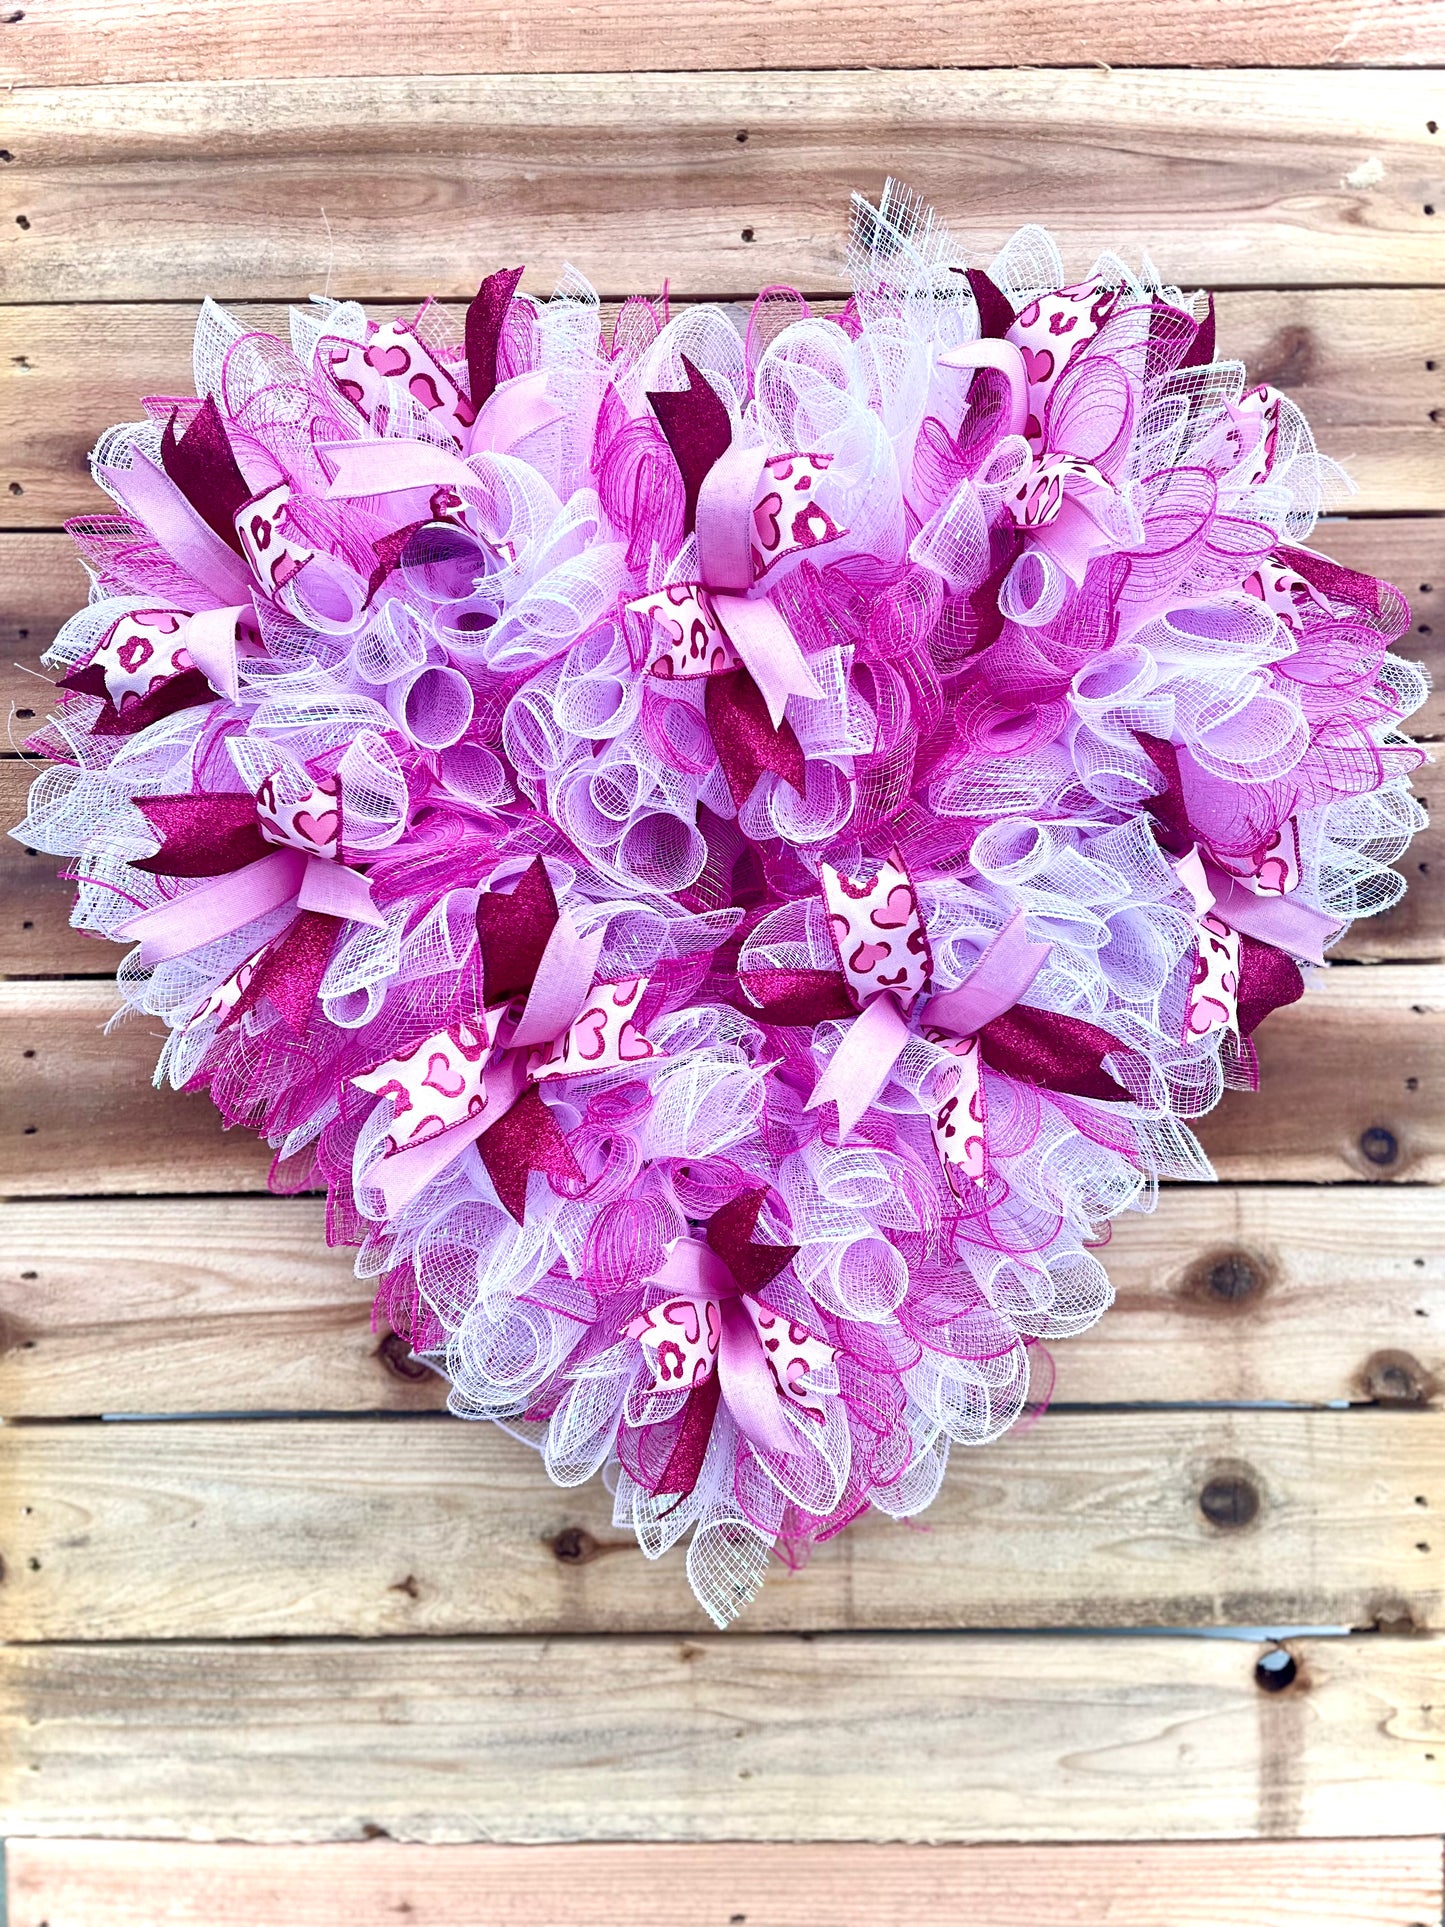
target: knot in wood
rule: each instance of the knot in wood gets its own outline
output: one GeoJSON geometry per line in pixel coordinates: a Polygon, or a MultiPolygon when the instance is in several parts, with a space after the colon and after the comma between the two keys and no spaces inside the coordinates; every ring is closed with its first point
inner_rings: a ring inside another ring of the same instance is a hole
{"type": "Polygon", "coordinates": [[[1284,1647],[1275,1647],[1261,1656],[1256,1663],[1254,1673],[1256,1684],[1262,1691],[1273,1694],[1284,1691],[1292,1685],[1298,1676],[1298,1666],[1293,1656],[1284,1647]]]}
{"type": "Polygon", "coordinates": [[[1375,1126],[1367,1129],[1360,1137],[1359,1146],[1362,1155],[1369,1163],[1381,1168],[1391,1165],[1398,1159],[1399,1153],[1398,1141],[1394,1133],[1383,1127],[1375,1126]]]}
{"type": "Polygon", "coordinates": [[[1392,1349],[1377,1351],[1365,1362],[1362,1374],[1363,1388],[1370,1399],[1379,1403],[1398,1405],[1425,1405],[1434,1391],[1434,1382],[1419,1361],[1407,1352],[1392,1349]]]}
{"type": "Polygon", "coordinates": [[[406,1340],[396,1333],[390,1332],[382,1339],[377,1353],[384,1365],[393,1375],[410,1382],[420,1382],[429,1376],[429,1368],[420,1360],[412,1356],[411,1349],[406,1340]]]}
{"type": "Polygon", "coordinates": [[[556,1559],[563,1564],[583,1564],[595,1557],[599,1549],[596,1541],[585,1529],[573,1526],[565,1528],[556,1535],[551,1542],[551,1548],[556,1559]]]}
{"type": "Polygon", "coordinates": [[[1258,1489],[1251,1479],[1239,1472],[1228,1471],[1215,1473],[1206,1482],[1199,1493],[1199,1508],[1211,1524],[1222,1530],[1236,1529],[1247,1525],[1255,1519],[1260,1509],[1260,1497],[1258,1489]]]}

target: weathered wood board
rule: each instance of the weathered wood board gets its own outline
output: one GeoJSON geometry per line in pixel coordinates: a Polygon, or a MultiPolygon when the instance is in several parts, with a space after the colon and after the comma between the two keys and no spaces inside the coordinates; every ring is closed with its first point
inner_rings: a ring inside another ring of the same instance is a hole
{"type": "MultiPolygon", "coordinates": [[[[688,1588],[682,1549],[649,1563],[598,1480],[574,1491],[551,1486],[534,1452],[490,1427],[427,1418],[26,1426],[0,1429],[0,1550],[7,1576],[4,1625],[14,1641],[706,1631],[707,1621],[688,1588]]],[[[921,1521],[897,1523],[874,1512],[816,1551],[800,1576],[776,1568],[746,1613],[748,1635],[781,1630],[1318,1625],[1445,1631],[1445,1566],[1436,1523],[1445,1506],[1445,1414],[1412,1412],[1054,1413],[978,1452],[955,1450],[942,1493],[921,1521]]]]}
{"type": "Polygon", "coordinates": [[[1283,1691],[1263,1689],[1255,1671],[1271,1649],[1246,1640],[1006,1635],[733,1636],[41,1645],[0,1651],[0,1826],[25,1833],[295,1841],[376,1837],[419,1840],[749,1840],[1054,1841],[1435,1834],[1445,1829],[1445,1706],[1438,1688],[1445,1649],[1434,1637],[1290,1640],[1283,1691]]]}
{"type": "MultiPolygon", "coordinates": [[[[233,1198],[0,1203],[0,1414],[12,1418],[184,1413],[427,1410],[443,1406],[446,1386],[371,1318],[372,1286],[353,1277],[351,1249],[327,1251],[319,1199],[233,1198]]],[[[1117,1302],[1091,1330],[1054,1346],[1056,1407],[1213,1401],[1359,1402],[1414,1407],[1433,1403],[1445,1381],[1445,1196],[1433,1189],[1168,1188],[1154,1214],[1119,1219],[1106,1254],[1117,1302]]]]}
{"type": "Polygon", "coordinates": [[[274,7],[243,0],[129,0],[122,17],[102,0],[47,0],[20,17],[32,23],[0,44],[0,79],[21,85],[297,76],[633,71],[640,66],[699,69],[1078,65],[1342,66],[1439,64],[1443,39],[1437,12],[1426,0],[1394,0],[1386,7],[1317,0],[1305,10],[1277,0],[1183,0],[1172,6],[1139,0],[1081,10],[1037,0],[1001,9],[972,0],[894,0],[884,9],[855,0],[696,0],[685,11],[660,0],[615,0],[583,7],[561,0],[531,0],[524,8],[488,0],[418,0],[402,15],[348,14],[343,28],[326,0],[289,0],[279,31],[274,7]]]}
{"type": "Polygon", "coordinates": [[[1149,252],[1173,281],[1212,286],[1445,285],[1445,259],[1432,209],[1445,202],[1438,80],[1428,72],[1089,70],[634,74],[623,87],[608,77],[536,75],[214,82],[18,89],[7,103],[9,164],[0,169],[0,233],[8,298],[19,302],[274,297],[329,285],[372,298],[471,294],[479,260],[529,261],[529,286],[545,291],[568,260],[609,297],[646,289],[664,267],[679,295],[738,294],[781,280],[818,295],[842,288],[849,194],[876,195],[890,173],[922,195],[984,257],[1025,221],[1048,225],[1078,270],[1106,247],[1149,252]]]}
{"type": "Polygon", "coordinates": [[[1043,1919],[1057,1927],[1288,1927],[1420,1927],[1439,1916],[1441,1897],[1440,1842],[1429,1837],[1393,1840],[936,1848],[771,1845],[715,1846],[422,1847],[391,1842],[289,1848],[33,1839],[12,1841],[7,1852],[12,1916],[17,1927],[155,1927],[157,1902],[190,1927],[392,1927],[403,1916],[409,1927],[551,1927],[585,1917],[587,1927],[653,1927],[661,1895],[674,1918],[712,1927],[752,1920],[773,1927],[935,1927],[1009,1927],[1043,1919]]]}

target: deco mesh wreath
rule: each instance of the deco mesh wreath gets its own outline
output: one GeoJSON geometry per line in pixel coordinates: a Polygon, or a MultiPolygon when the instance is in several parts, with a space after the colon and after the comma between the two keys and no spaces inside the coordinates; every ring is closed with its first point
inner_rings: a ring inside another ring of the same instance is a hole
{"type": "Polygon", "coordinates": [[[125,1002],[170,1026],[156,1080],[198,1090],[275,1147],[278,1189],[327,1188],[329,1238],[358,1244],[382,1313],[452,1380],[452,1408],[529,1440],[562,1485],[602,1474],[649,1557],[687,1536],[690,1583],[719,1625],[741,1610],[776,1547],[791,1563],[871,1506],[903,1518],[934,1499],[952,1446],[986,1443],[1021,1416],[1041,1343],[1087,1328],[1111,1297],[1096,1246],[1116,1212],[1150,1208],[1158,1180],[1212,1175],[1185,1121],[1256,1076],[1250,1036],[1354,917],[1388,908],[1404,886],[1389,868],[1421,821],[1400,723],[1424,696],[1422,673],[1385,653],[1408,619],[1398,592],[1302,546],[1336,477],[1291,401],[1216,356],[1213,308],[1107,257],[1071,285],[1046,234],[1022,230],[986,271],[959,267],[951,240],[895,187],[855,212],[852,300],[826,316],[784,287],[765,290],[748,314],[631,299],[606,338],[595,295],[572,275],[546,304],[518,294],[519,269],[485,279],[458,338],[442,308],[375,325],[351,302],[295,312],[289,345],[205,305],[195,339],[196,401],[158,400],[99,442],[93,472],[122,512],[72,524],[95,589],[52,648],[61,709],[30,745],[53,763],[34,783],[24,838],[70,859],[78,927],[132,945],[118,973],[125,1002]]]}

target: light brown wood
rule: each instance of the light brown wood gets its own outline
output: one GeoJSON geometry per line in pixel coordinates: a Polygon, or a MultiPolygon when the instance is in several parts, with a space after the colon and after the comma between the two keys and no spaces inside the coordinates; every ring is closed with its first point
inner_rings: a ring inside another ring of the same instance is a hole
{"type": "Polygon", "coordinates": [[[1262,1692],[1254,1670],[1265,1649],[1249,1641],[948,1635],[735,1636],[686,1638],[11,1646],[0,1653],[0,1822],[8,1833],[286,1841],[391,1837],[416,1840],[761,1840],[1056,1841],[1425,1834],[1445,1831],[1445,1713],[1438,1688],[1445,1651],[1439,1638],[1304,1639],[1289,1642],[1297,1677],[1283,1692],[1262,1692]]]}
{"type": "MultiPolygon", "coordinates": [[[[17,748],[51,708],[50,679],[40,668],[40,655],[48,648],[62,622],[87,599],[87,578],[68,537],[60,533],[0,536],[0,748],[17,748]]],[[[0,512],[15,499],[0,491],[0,512]]]]}
{"type": "Polygon", "coordinates": [[[776,1927],[1011,1927],[1045,1921],[1056,1927],[1364,1927],[1421,1927],[1438,1917],[1442,1901],[1440,1841],[1425,1837],[1399,1840],[1279,1841],[1044,1847],[716,1846],[427,1847],[383,1841],[306,1848],[13,1838],[7,1845],[11,1927],[154,1927],[161,1918],[175,1927],[392,1927],[401,1916],[409,1927],[654,1927],[661,1914],[711,1927],[748,1920],[776,1927]]]}
{"type": "MultiPolygon", "coordinates": [[[[62,879],[60,858],[28,848],[7,833],[24,818],[28,786],[43,765],[31,759],[0,756],[0,976],[47,976],[60,975],[113,976],[125,949],[70,927],[69,919],[75,896],[74,886],[62,879]]],[[[17,737],[26,725],[17,724],[11,733],[17,737]]]]}
{"type": "Polygon", "coordinates": [[[876,194],[890,172],[930,199],[982,258],[1026,220],[1053,226],[1071,267],[1083,269],[1101,246],[1147,250],[1170,279],[1219,286],[1445,284],[1445,227],[1425,210],[1444,203],[1437,80],[1429,73],[1083,71],[644,74],[629,79],[543,76],[255,81],[17,90],[7,102],[9,165],[0,169],[0,224],[6,285],[12,301],[297,297],[321,286],[367,297],[470,294],[480,265],[525,259],[532,288],[548,289],[567,259],[611,296],[670,282],[679,294],[735,293],[782,279],[817,294],[841,288],[849,193],[876,194]]]}
{"type": "MultiPolygon", "coordinates": [[[[0,1416],[437,1409],[446,1401],[443,1381],[408,1358],[405,1345],[371,1328],[371,1285],[352,1276],[352,1251],[325,1249],[323,1204],[313,1199],[238,1198],[15,1203],[0,1206],[0,1416]]],[[[1152,1216],[1125,1215],[1104,1254],[1118,1300],[1090,1331],[1055,1345],[1055,1406],[1212,1400],[1385,1401],[1417,1405],[1445,1384],[1445,1193],[1429,1189],[1329,1190],[1252,1186],[1168,1188],[1152,1216]]]]}
{"type": "MultiPolygon", "coordinates": [[[[1301,1003],[1274,1014],[1258,1033],[1261,1091],[1228,1094],[1198,1131],[1220,1177],[1232,1181],[1327,1181],[1345,1179],[1434,1182],[1445,1176],[1445,966],[1403,964],[1380,970],[1343,965],[1326,973],[1301,1003]]],[[[269,1162],[265,1148],[241,1130],[224,1133],[205,1095],[155,1091],[149,1081],[163,1039],[160,1019],[130,1017],[107,1036],[103,1027],[119,1006],[113,985],[80,981],[0,984],[0,1115],[6,1148],[5,1194],[16,1198],[263,1189],[269,1162]]]]}
{"type": "Polygon", "coordinates": [[[1221,1179],[1233,1181],[1335,1181],[1363,1178],[1434,1184],[1445,1174],[1445,1055],[1445,967],[1402,964],[1383,969],[1338,965],[1310,987],[1303,1001],[1274,1013],[1255,1034],[1260,1076],[1259,1092],[1230,1092],[1198,1126],[1198,1134],[1221,1179]]]}
{"type": "Polygon", "coordinates": [[[1273,0],[1186,0],[1171,8],[1146,0],[1083,8],[1042,0],[1000,8],[975,0],[893,0],[885,9],[851,0],[697,0],[684,9],[651,0],[531,0],[524,6],[420,0],[399,14],[339,13],[317,0],[130,0],[120,15],[103,0],[45,0],[22,31],[0,40],[0,78],[24,85],[265,77],[488,72],[631,71],[640,67],[697,69],[902,67],[1125,64],[1245,66],[1439,64],[1445,51],[1438,15],[1425,0],[1369,7],[1324,0],[1302,9],[1273,0]]]}
{"type": "Polygon", "coordinates": [[[165,1032],[160,1019],[129,1017],[107,1036],[104,1027],[120,1007],[115,987],[105,983],[18,983],[0,984],[0,1139],[4,1144],[3,1192],[11,1196],[86,1195],[116,1191],[152,1193],[265,1189],[271,1154],[243,1130],[226,1133],[207,1095],[156,1091],[150,1081],[165,1032]]]}
{"type": "MultiPolygon", "coordinates": [[[[570,1491],[552,1487],[535,1452],[493,1428],[425,1417],[406,1419],[39,1425],[0,1427],[0,1550],[6,1572],[4,1626],[10,1640],[221,1638],[704,1631],[708,1624],[687,1583],[683,1549],[648,1562],[598,1480],[570,1491]]],[[[799,1575],[777,1566],[746,1613],[747,1633],[852,1629],[1334,1625],[1445,1630],[1445,1559],[1429,1544],[1445,1506],[1445,1414],[1410,1412],[1055,1412],[977,1453],[956,1452],[940,1497],[917,1524],[870,1514],[818,1549],[799,1575]]]]}
{"type": "MultiPolygon", "coordinates": [[[[1352,514],[1445,509],[1445,463],[1431,410],[1445,400],[1445,382],[1426,364],[1445,355],[1445,291],[1379,289],[1226,292],[1217,303],[1220,350],[1245,361],[1252,380],[1270,381],[1290,394],[1308,416],[1323,450],[1345,466],[1359,491],[1348,503],[1352,514]]],[[[192,393],[191,349],[196,310],[192,304],[160,302],[22,306],[0,309],[0,435],[6,488],[23,492],[0,494],[0,518],[13,527],[53,528],[69,516],[115,508],[90,479],[87,458],[104,427],[140,417],[142,397],[192,393]]],[[[286,336],[286,310],[274,303],[236,303],[236,317],[249,327],[286,336]]]]}

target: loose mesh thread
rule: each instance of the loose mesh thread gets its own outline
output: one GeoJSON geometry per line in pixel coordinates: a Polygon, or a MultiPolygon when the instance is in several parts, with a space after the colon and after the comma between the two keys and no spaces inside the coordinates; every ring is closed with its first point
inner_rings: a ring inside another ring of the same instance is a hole
{"type": "MultiPolygon", "coordinates": [[[[478,453],[450,506],[385,498],[331,500],[332,443],[377,439],[457,450],[448,426],[399,379],[384,378],[366,410],[331,375],[339,355],[378,341],[359,305],[319,300],[293,315],[289,342],[254,333],[207,301],[195,335],[195,390],[215,401],[248,489],[289,488],[289,533],[316,558],[282,591],[253,587],[235,693],[113,734],[99,694],[72,690],[32,745],[48,757],[18,836],[68,859],[77,927],[104,934],[197,885],[135,869],[159,841],[140,801],[335,781],[348,861],[368,874],[382,925],[341,924],[309,1020],[297,1031],[264,998],[231,1023],[213,994],[290,925],[289,905],[148,968],[132,948],[117,978],[127,1005],[170,1026],[156,1081],[209,1090],[227,1122],[258,1130],[276,1150],[278,1189],[327,1188],[329,1237],[356,1243],[382,1312],[452,1381],[451,1408],[526,1439],[561,1485],[602,1475],[649,1558],[690,1536],[686,1571],[703,1608],[723,1625],[752,1597],[775,1550],[791,1565],[869,1506],[901,1519],[933,1501],[952,1450],[996,1439],[1048,1389],[1047,1344],[1089,1327],[1111,1299],[1097,1247],[1115,1213],[1152,1208],[1158,1180],[1212,1175],[1186,1123],[1255,1075],[1248,1040],[1183,1025],[1200,940],[1195,906],[1149,808],[1164,780],[1143,739],[1174,743],[1208,791],[1212,859],[1236,870],[1291,822],[1299,839],[1298,904],[1345,922],[1389,908],[1405,886],[1392,866],[1422,822],[1400,724],[1426,694],[1422,671],[1384,653],[1408,623],[1398,592],[1305,551],[1319,511],[1346,488],[1291,402],[1199,348],[1204,305],[1110,255],[1070,286],[1049,236],[1024,228],[978,278],[932,213],[892,184],[877,207],[856,203],[846,310],[823,317],[791,288],[766,289],[743,324],[721,308],[633,299],[605,340],[593,291],[570,270],[550,302],[513,297],[497,345],[498,380],[541,372],[554,418],[507,452],[478,453]],[[532,1179],[522,1224],[504,1208],[474,1147],[389,1216],[379,1178],[394,1108],[351,1080],[478,1008],[477,902],[539,857],[580,932],[602,929],[599,982],[647,975],[647,1065],[570,1078],[547,1094],[584,1176],[579,1184],[532,1179]],[[915,1027],[880,1095],[841,1144],[831,1106],[805,1107],[849,1022],[779,1027],[739,993],[739,972],[838,970],[819,885],[823,865],[864,880],[891,858],[914,879],[938,988],[958,984],[1013,917],[1051,950],[1024,1007],[1102,1027],[1128,1104],[1079,1097],[986,1068],[987,1173],[954,1190],[934,1148],[930,1110],[957,1061],[915,1027]],[[771,589],[821,692],[785,706],[806,763],[801,787],[765,772],[739,807],[712,740],[704,682],[645,674],[652,632],[625,604],[699,575],[680,474],[647,395],[687,386],[689,363],[723,400],[738,444],[828,457],[817,496],[843,537],[779,570],[771,589]],[[761,1298],[832,1351],[803,1381],[816,1414],[779,1402],[791,1450],[755,1444],[722,1401],[685,1492],[667,1482],[691,1393],[657,1386],[630,1324],[665,1295],[655,1279],[670,1246],[752,1188],[766,1191],[756,1238],[798,1249],[761,1298]],[[1095,546],[1075,569],[1011,508],[1051,461],[1087,465],[1095,546]],[[398,693],[438,666],[466,679],[472,720],[442,748],[417,739],[398,693]],[[1000,370],[943,364],[994,326],[1005,302],[1030,373],[1028,420],[1018,423],[1000,370]]],[[[196,405],[163,401],[101,439],[93,461],[120,512],[71,525],[95,586],[46,659],[57,676],[83,671],[127,617],[213,607],[218,596],[125,507],[133,464],[162,465],[162,427],[196,405]]],[[[407,324],[436,366],[466,391],[464,346],[445,311],[429,304],[407,324]]]]}

